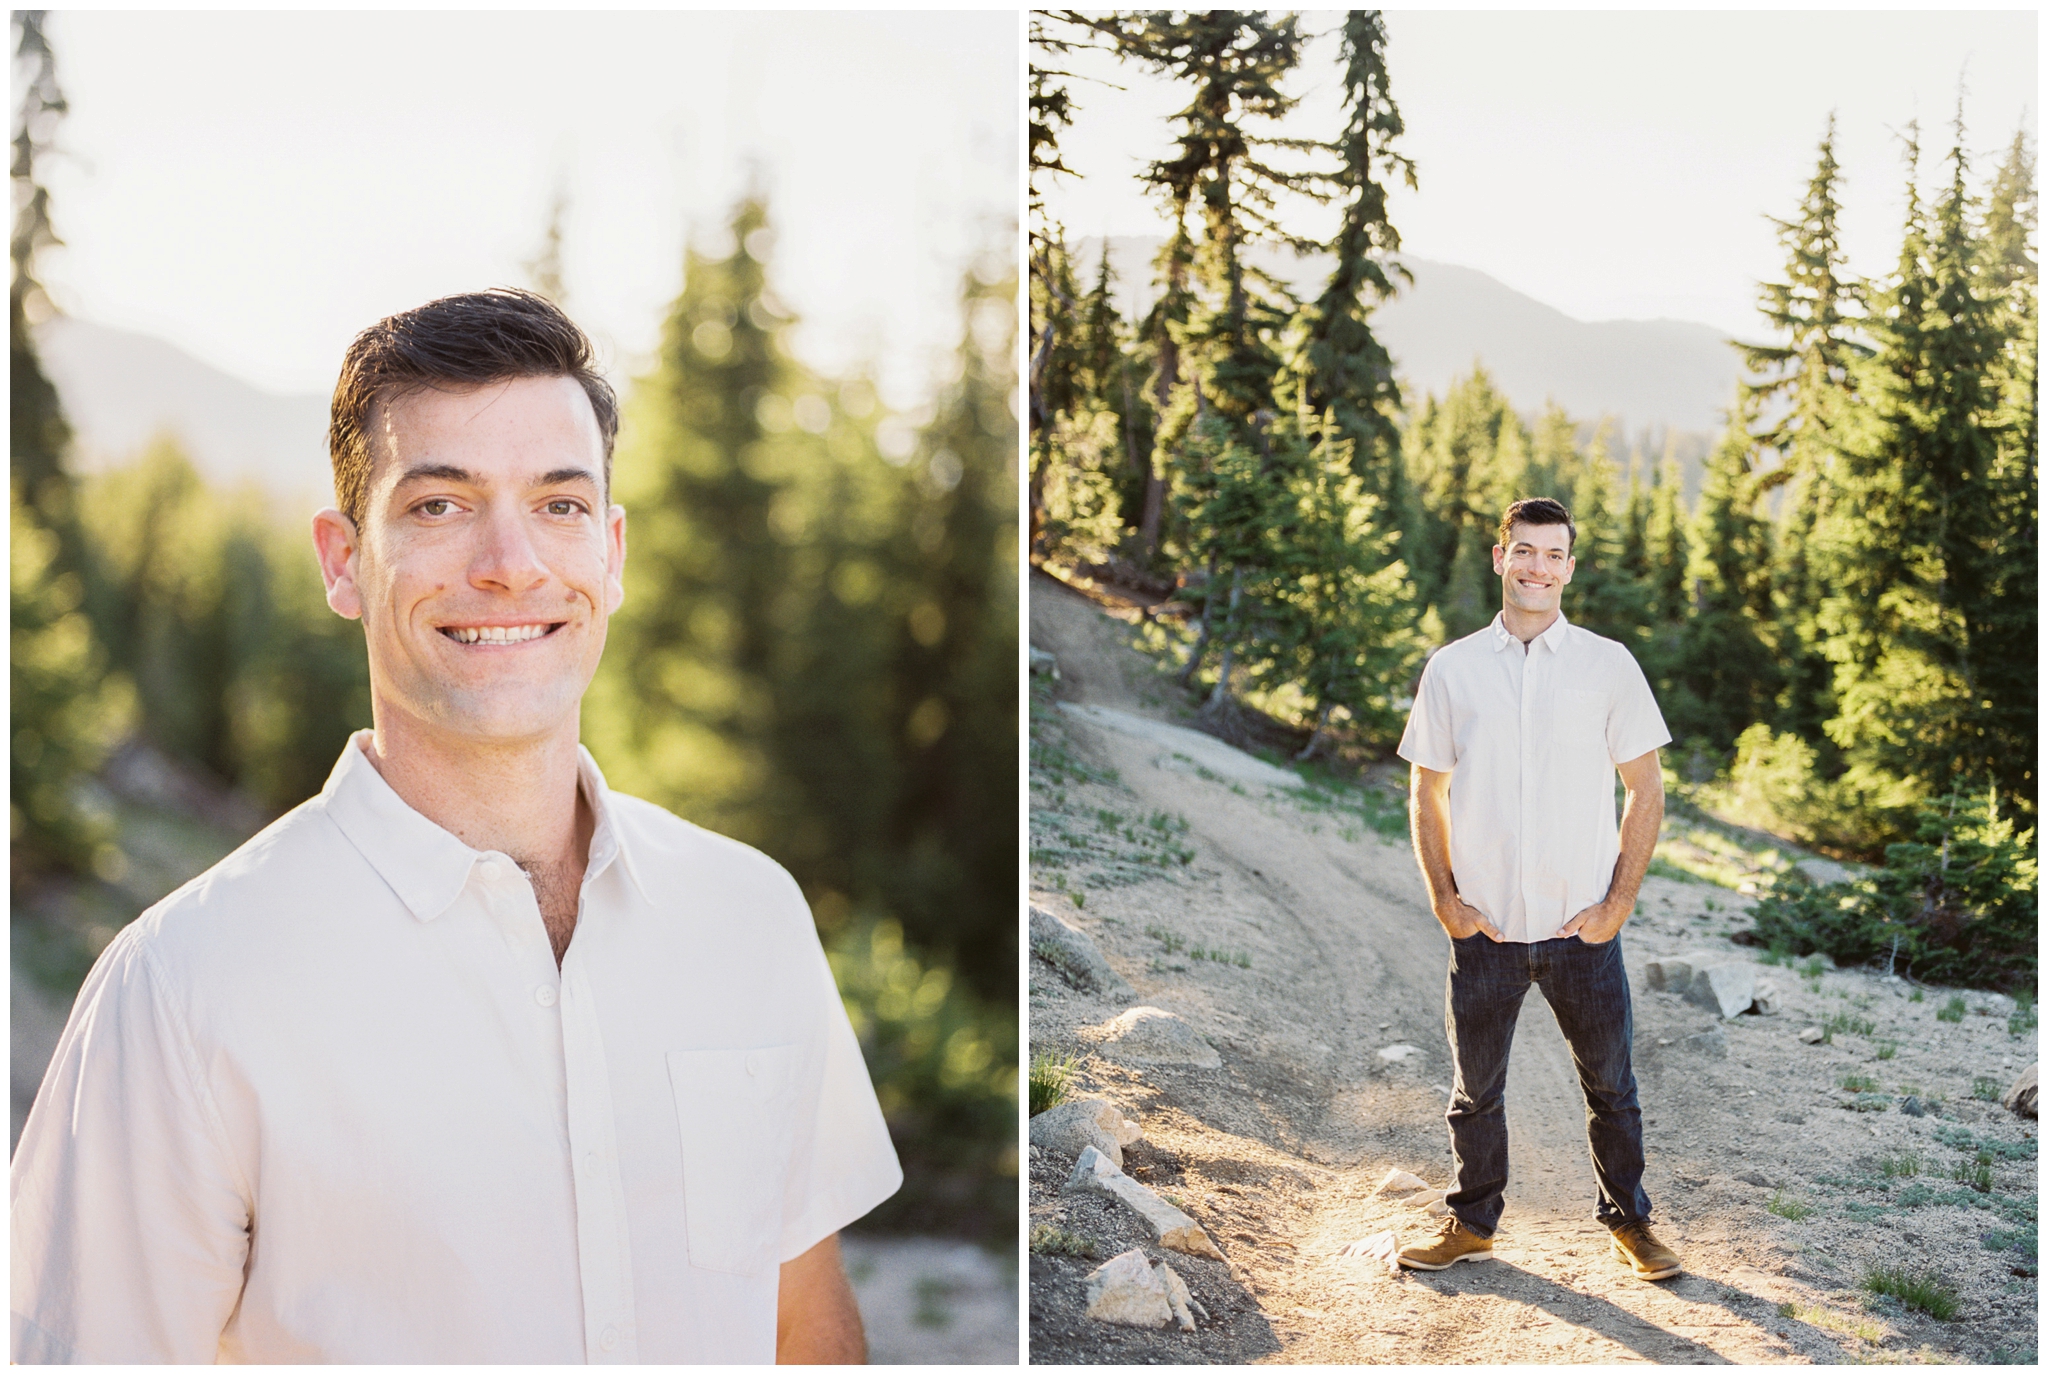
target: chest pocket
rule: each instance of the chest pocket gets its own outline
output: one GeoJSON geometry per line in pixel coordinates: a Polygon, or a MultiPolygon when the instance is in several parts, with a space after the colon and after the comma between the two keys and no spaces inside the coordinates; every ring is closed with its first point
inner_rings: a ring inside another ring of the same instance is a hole
{"type": "Polygon", "coordinates": [[[796,1046],[787,1045],[750,1049],[669,1051],[667,1060],[681,1137],[688,1248],[693,1267],[755,1276],[774,1263],[782,1228],[782,1204],[794,1132],[796,1046]]]}

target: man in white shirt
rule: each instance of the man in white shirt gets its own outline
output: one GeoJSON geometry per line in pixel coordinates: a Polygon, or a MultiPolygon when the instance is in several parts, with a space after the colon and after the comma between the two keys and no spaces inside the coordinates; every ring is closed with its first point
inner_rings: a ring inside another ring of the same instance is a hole
{"type": "Polygon", "coordinates": [[[578,709],[622,594],[625,512],[608,501],[616,406],[579,329],[541,297],[499,290],[447,298],[384,320],[358,337],[345,358],[330,427],[338,506],[314,517],[315,542],[332,609],[365,623],[375,724],[348,744],[324,790],[123,930],[90,973],[23,1132],[12,1170],[12,1352],[15,1362],[858,1362],[865,1347],[835,1236],[899,1187],[902,1174],[800,891],[772,860],[608,788],[578,738],[578,709]]]}
{"type": "Polygon", "coordinates": [[[1538,497],[1515,502],[1502,517],[1492,563],[1503,584],[1503,610],[1490,626],[1440,649],[1426,666],[1398,753],[1411,763],[1411,833],[1434,913],[1451,938],[1446,1018],[1456,1070],[1448,1117],[1457,1180],[1445,1200],[1451,1211],[1430,1240],[1402,1248],[1397,1259],[1408,1268],[1443,1269],[1460,1260],[1489,1260],[1508,1173],[1504,1094],[1508,1053],[1521,1003],[1531,983],[1540,985],[1572,1051],[1588,1110],[1587,1127],[1598,1192],[1596,1215],[1610,1229],[1613,1253],[1643,1279],[1665,1279],[1680,1272],[1679,1258],[1650,1233],[1640,1114],[1630,1055],[1633,1016],[1618,932],[1631,914],[1658,835],[1664,800],[1657,749],[1671,740],[1643,674],[1625,646],[1568,624],[1559,607],[1575,568],[1575,527],[1562,504],[1538,497]],[[1616,770],[1627,790],[1618,830],[1613,791],[1616,770]]]}

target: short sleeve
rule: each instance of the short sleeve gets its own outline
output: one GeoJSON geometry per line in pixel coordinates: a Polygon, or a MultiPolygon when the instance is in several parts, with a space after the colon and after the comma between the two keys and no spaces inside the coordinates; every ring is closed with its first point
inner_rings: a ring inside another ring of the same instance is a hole
{"type": "Polygon", "coordinates": [[[137,923],[111,943],[82,988],[20,1139],[11,1170],[11,1348],[16,1363],[213,1363],[222,1331],[240,1298],[248,1246],[249,1197],[197,1072],[198,1060],[137,923]]]}
{"type": "Polygon", "coordinates": [[[1619,765],[1669,743],[1671,739],[1651,688],[1638,663],[1625,647],[1617,647],[1619,660],[1612,704],[1607,725],[1607,744],[1611,763],[1619,765]]]}
{"type": "Polygon", "coordinates": [[[1455,740],[1448,687],[1440,667],[1443,651],[1439,650],[1425,666],[1397,753],[1400,758],[1435,772],[1451,773],[1456,763],[1455,740]]]}
{"type": "Polygon", "coordinates": [[[813,934],[810,941],[812,997],[817,1000],[823,1064],[816,1100],[800,1125],[791,1162],[778,1260],[788,1262],[870,1211],[901,1188],[902,1172],[862,1054],[829,966],[813,934]]]}

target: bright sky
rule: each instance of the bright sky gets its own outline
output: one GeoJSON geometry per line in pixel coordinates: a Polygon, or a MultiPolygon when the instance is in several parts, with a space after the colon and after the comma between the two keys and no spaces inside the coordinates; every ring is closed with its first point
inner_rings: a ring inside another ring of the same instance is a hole
{"type": "MultiPolygon", "coordinates": [[[[1966,147],[1987,180],[2020,124],[2038,137],[2037,16],[2032,12],[1388,12],[1390,79],[1408,131],[1397,146],[1418,163],[1419,192],[1398,191],[1389,210],[1407,253],[1476,268],[1581,320],[1676,317],[1756,336],[1755,282],[1780,276],[1785,256],[1765,215],[1792,218],[1812,174],[1829,110],[1837,111],[1844,240],[1853,270],[1875,276],[1895,262],[1904,210],[1904,176],[1897,134],[1916,117],[1922,126],[1922,185],[1944,178],[1960,77],[1966,89],[1966,147]]],[[[1071,236],[1163,234],[1161,215],[1130,177],[1171,146],[1165,118],[1188,98],[1178,87],[1088,54],[1059,61],[1127,87],[1071,82],[1079,114],[1060,142],[1065,162],[1082,176],[1051,180],[1046,201],[1071,236]]],[[[1328,138],[1339,129],[1337,44],[1330,39],[1312,46],[1297,90],[1305,96],[1289,131],[1328,138]]],[[[1306,14],[1308,32],[1333,32],[1338,15],[1306,14]]],[[[1330,220],[1311,210],[1298,223],[1318,229],[1330,220]]]]}
{"type": "Polygon", "coordinates": [[[1015,14],[116,13],[56,12],[47,27],[71,110],[47,170],[56,228],[69,247],[50,253],[43,273],[61,307],[82,318],[157,335],[254,384],[274,391],[328,392],[349,339],[378,318],[449,292],[528,282],[520,264],[536,255],[557,183],[569,193],[563,253],[568,310],[595,336],[617,378],[641,368],[680,284],[685,239],[710,242],[752,174],[768,188],[779,236],[770,280],[805,321],[797,348],[807,361],[837,373],[871,360],[892,403],[920,400],[960,332],[957,287],[976,250],[1014,242],[1020,111],[1019,24],[1015,14]]]}

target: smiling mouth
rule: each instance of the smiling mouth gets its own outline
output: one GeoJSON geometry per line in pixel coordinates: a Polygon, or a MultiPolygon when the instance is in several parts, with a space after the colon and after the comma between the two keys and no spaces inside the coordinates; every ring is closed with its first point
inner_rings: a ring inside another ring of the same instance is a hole
{"type": "Polygon", "coordinates": [[[566,622],[505,626],[439,627],[441,633],[454,641],[466,645],[515,645],[542,638],[561,628],[566,622]]]}

